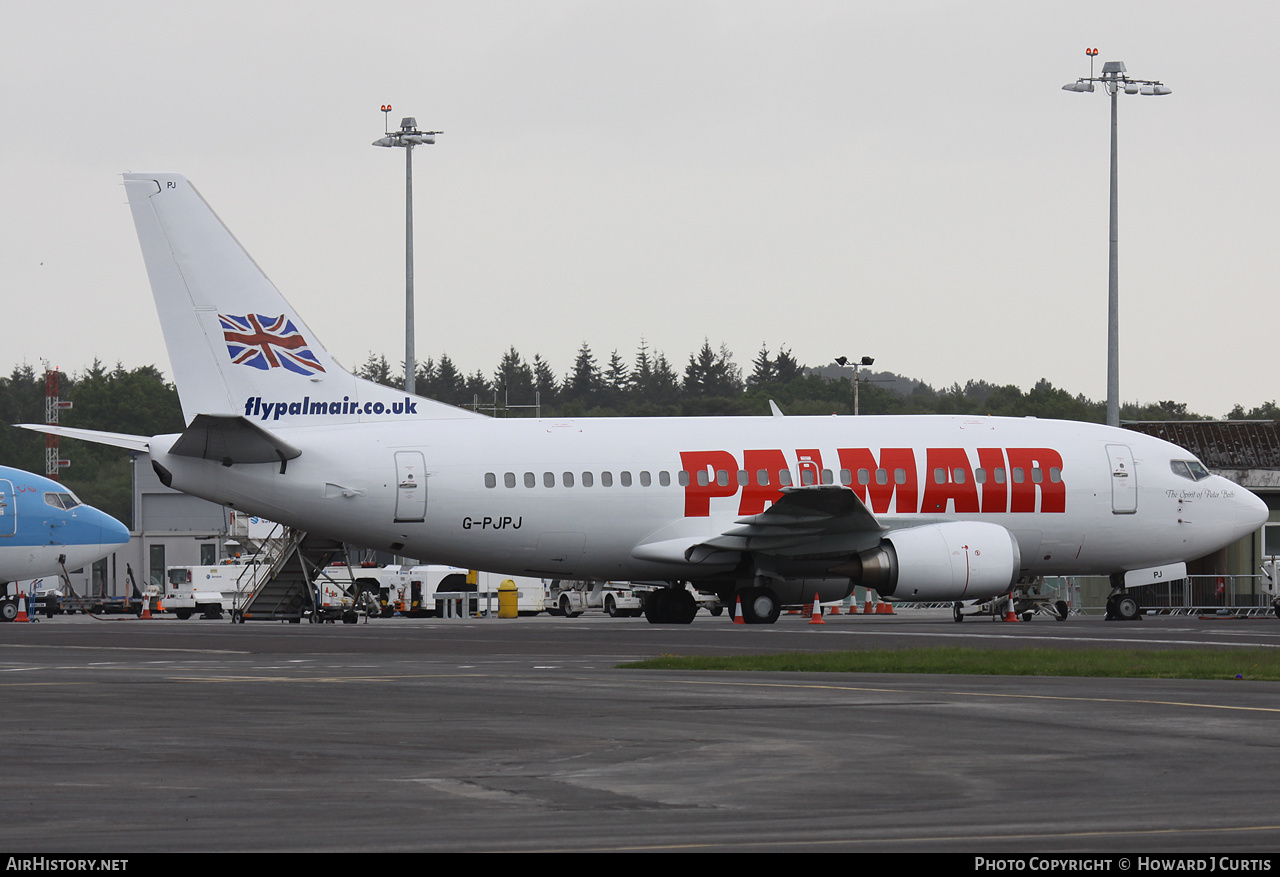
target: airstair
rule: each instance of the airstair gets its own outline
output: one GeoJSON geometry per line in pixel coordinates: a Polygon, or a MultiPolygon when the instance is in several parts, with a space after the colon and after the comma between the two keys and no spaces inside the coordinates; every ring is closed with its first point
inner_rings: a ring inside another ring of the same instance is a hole
{"type": "Polygon", "coordinates": [[[333,568],[342,570],[345,580],[335,579],[328,571],[330,562],[340,555],[345,557],[343,543],[311,535],[295,528],[284,528],[279,538],[271,540],[278,547],[270,563],[245,568],[255,580],[243,584],[232,612],[232,621],[242,623],[249,620],[273,620],[299,623],[305,616],[314,622],[340,620],[352,624],[359,618],[347,601],[332,602],[317,595],[338,593],[350,597],[355,591],[349,565],[333,568]]]}

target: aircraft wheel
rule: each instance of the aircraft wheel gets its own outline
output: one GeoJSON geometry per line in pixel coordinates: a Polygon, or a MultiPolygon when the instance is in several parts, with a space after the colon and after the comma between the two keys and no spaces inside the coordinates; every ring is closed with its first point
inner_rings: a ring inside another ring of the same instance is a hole
{"type": "Polygon", "coordinates": [[[1280,604],[1273,604],[1273,614],[1278,618],[1280,618],[1280,604]]]}
{"type": "Polygon", "coordinates": [[[1127,621],[1132,621],[1139,618],[1140,611],[1140,607],[1137,601],[1132,597],[1125,595],[1119,595],[1115,600],[1115,616],[1118,620],[1127,621]]]}
{"type": "Polygon", "coordinates": [[[771,589],[764,587],[752,587],[741,592],[743,617],[746,624],[772,624],[776,622],[780,614],[781,606],[776,594],[771,589]]]}
{"type": "Polygon", "coordinates": [[[680,624],[691,624],[698,610],[698,605],[692,594],[684,588],[678,588],[671,591],[666,602],[666,607],[669,623],[680,624]]]}
{"type": "Polygon", "coordinates": [[[953,604],[953,620],[958,623],[963,622],[964,618],[962,611],[962,603],[958,601],[953,604]]]}
{"type": "Polygon", "coordinates": [[[1053,605],[1057,613],[1057,621],[1064,621],[1068,618],[1069,610],[1068,606],[1065,601],[1059,600],[1053,605]]]}
{"type": "Polygon", "coordinates": [[[663,623],[661,611],[662,597],[666,592],[667,588],[650,591],[643,601],[643,605],[642,612],[647,621],[652,624],[656,624],[663,623]]]}

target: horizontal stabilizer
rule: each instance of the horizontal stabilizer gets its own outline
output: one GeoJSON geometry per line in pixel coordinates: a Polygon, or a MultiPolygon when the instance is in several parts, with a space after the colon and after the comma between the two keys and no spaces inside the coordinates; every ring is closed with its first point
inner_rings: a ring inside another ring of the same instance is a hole
{"type": "Polygon", "coordinates": [[[112,446],[119,447],[138,452],[149,452],[150,437],[93,430],[38,424],[17,424],[20,428],[112,446]]]}
{"type": "Polygon", "coordinates": [[[241,416],[199,414],[169,450],[171,454],[218,461],[224,464],[281,462],[301,456],[302,451],[241,416]]]}

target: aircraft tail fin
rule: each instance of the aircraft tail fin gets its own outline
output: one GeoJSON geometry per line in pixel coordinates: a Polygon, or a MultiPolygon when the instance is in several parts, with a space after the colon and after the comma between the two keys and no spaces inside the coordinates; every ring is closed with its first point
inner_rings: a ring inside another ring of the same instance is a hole
{"type": "Polygon", "coordinates": [[[186,421],[190,424],[197,415],[236,415],[280,427],[389,420],[461,418],[478,416],[468,411],[360,379],[341,368],[188,180],[177,174],[131,173],[123,177],[186,421]]]}

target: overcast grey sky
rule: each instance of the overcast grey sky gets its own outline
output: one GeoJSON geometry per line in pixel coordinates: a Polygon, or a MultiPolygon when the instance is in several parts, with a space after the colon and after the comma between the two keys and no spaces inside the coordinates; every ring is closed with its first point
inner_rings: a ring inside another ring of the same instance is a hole
{"type": "Polygon", "coordinates": [[[505,2],[53,2],[7,5],[0,40],[0,150],[10,169],[0,205],[0,262],[7,343],[0,369],[41,360],[77,372],[94,360],[169,368],[119,176],[122,171],[181,171],[194,183],[338,359],[354,367],[375,351],[399,363],[403,349],[403,152],[370,146],[383,132],[382,103],[444,135],[416,152],[419,357],[447,352],[464,371],[492,371],[506,347],[544,356],[562,375],[585,340],[602,362],[615,347],[630,362],[642,338],[680,367],[705,337],[747,366],[763,344],[816,366],[844,353],[940,387],[972,377],[1029,388],[1039,378],[1098,400],[1105,397],[1108,99],[1059,89],[1089,71],[1086,46],[1174,89],[1172,97],[1120,97],[1121,392],[1125,401],[1175,399],[1214,416],[1277,398],[1271,319],[1278,264],[1277,75],[1280,8],[1269,2],[661,2],[505,2]]]}

